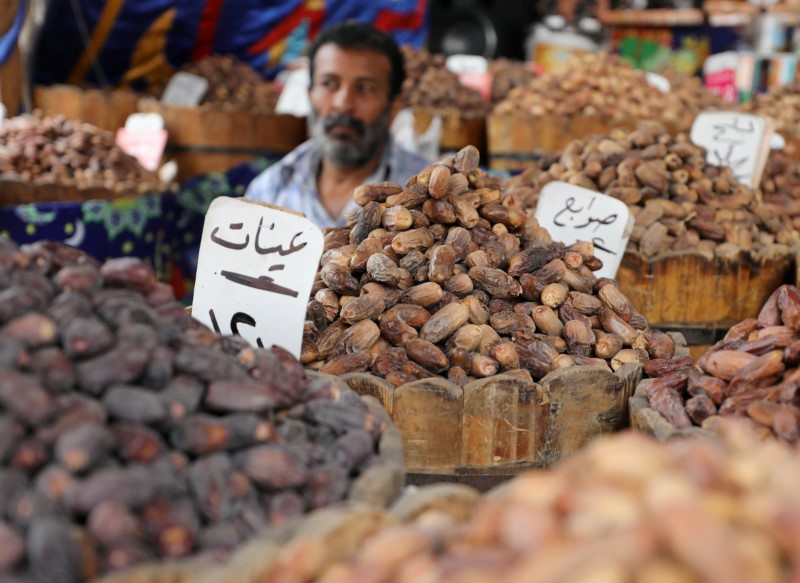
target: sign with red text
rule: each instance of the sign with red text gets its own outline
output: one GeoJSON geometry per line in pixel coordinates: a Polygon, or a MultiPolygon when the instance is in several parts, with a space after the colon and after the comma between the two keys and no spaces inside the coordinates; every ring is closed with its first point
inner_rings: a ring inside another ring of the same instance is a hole
{"type": "Polygon", "coordinates": [[[275,343],[299,358],[307,306],[323,248],[323,235],[319,227],[299,213],[242,198],[219,197],[212,202],[206,215],[200,247],[192,310],[192,316],[223,335],[239,334],[253,346],[269,347],[275,343]]]}
{"type": "Polygon", "coordinates": [[[704,63],[703,72],[704,82],[707,89],[712,93],[731,103],[736,103],[738,95],[736,81],[737,70],[739,65],[739,57],[737,53],[733,51],[729,51],[709,56],[704,63]]]}
{"type": "Polygon", "coordinates": [[[556,181],[546,184],[541,191],[536,210],[535,217],[541,226],[549,231],[554,241],[559,241],[569,245],[579,241],[593,242],[595,254],[603,263],[603,267],[595,272],[595,276],[614,278],[621,263],[633,225],[633,219],[626,204],[615,198],[571,184],[556,181]]]}

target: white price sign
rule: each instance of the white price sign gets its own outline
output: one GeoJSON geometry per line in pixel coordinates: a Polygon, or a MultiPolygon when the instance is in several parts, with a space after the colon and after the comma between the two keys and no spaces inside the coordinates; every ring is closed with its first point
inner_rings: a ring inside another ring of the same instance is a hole
{"type": "Polygon", "coordinates": [[[5,121],[7,114],[7,110],[4,104],[0,102],[0,123],[2,123],[5,121]]]}
{"type": "Polygon", "coordinates": [[[670,81],[665,77],[648,71],[645,75],[648,84],[659,90],[660,92],[665,93],[669,93],[671,89],[670,81]]]}
{"type": "Polygon", "coordinates": [[[205,78],[187,73],[183,72],[178,72],[172,76],[166,87],[161,99],[162,103],[182,107],[194,107],[200,104],[209,87],[208,82],[205,78]]]}
{"type": "Polygon", "coordinates": [[[154,113],[133,113],[126,119],[125,128],[136,131],[159,131],[164,129],[164,119],[160,114],[154,113]]]}
{"type": "Polygon", "coordinates": [[[777,133],[773,133],[773,134],[770,140],[770,148],[774,150],[782,150],[785,148],[786,144],[785,140],[781,134],[777,133]]]}
{"type": "Polygon", "coordinates": [[[310,84],[310,77],[308,68],[302,68],[290,72],[287,76],[276,106],[276,113],[291,115],[298,117],[305,117],[309,115],[311,111],[311,107],[308,92],[310,84]]]}
{"type": "Polygon", "coordinates": [[[307,305],[323,248],[323,235],[320,228],[301,214],[262,203],[241,198],[219,197],[212,202],[206,215],[200,247],[192,313],[195,318],[224,335],[239,334],[254,346],[269,347],[275,343],[299,358],[307,305]]]}
{"type": "Polygon", "coordinates": [[[760,116],[723,111],[717,112],[704,112],[696,117],[691,129],[690,138],[696,144],[704,147],[707,152],[707,162],[715,165],[728,166],[739,180],[755,188],[759,185],[766,161],[774,126],[769,119],[760,116]]]}
{"type": "Polygon", "coordinates": [[[542,189],[537,206],[535,217],[541,226],[549,231],[554,241],[560,241],[568,245],[580,241],[588,241],[594,243],[595,255],[603,261],[603,267],[595,273],[598,277],[614,278],[619,267],[633,226],[633,220],[627,205],[618,199],[564,182],[550,182],[542,189]]]}
{"type": "Polygon", "coordinates": [[[446,57],[446,68],[450,71],[457,74],[465,73],[478,74],[483,74],[488,72],[488,63],[485,57],[474,55],[457,54],[446,57]]]}

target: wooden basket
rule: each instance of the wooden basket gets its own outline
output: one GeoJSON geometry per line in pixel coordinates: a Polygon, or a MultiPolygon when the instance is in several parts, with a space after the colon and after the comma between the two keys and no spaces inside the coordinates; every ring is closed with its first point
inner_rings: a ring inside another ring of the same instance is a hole
{"type": "Polygon", "coordinates": [[[722,338],[730,327],[744,319],[757,316],[763,305],[775,289],[785,283],[792,283],[796,263],[794,253],[787,248],[787,252],[755,258],[749,252],[741,252],[736,259],[709,259],[693,251],[669,252],[648,260],[635,252],[626,252],[616,277],[621,289],[640,313],[645,316],[653,327],[681,332],[690,346],[690,354],[696,360],[711,345],[722,338]]]}
{"type": "MultiPolygon", "coordinates": [[[[563,116],[549,116],[537,117],[520,114],[492,114],[488,117],[487,126],[488,149],[491,168],[522,169],[528,167],[543,155],[562,152],[572,140],[584,138],[593,135],[608,135],[614,128],[634,129],[638,126],[639,120],[632,118],[610,119],[597,116],[580,115],[571,117],[563,116]]],[[[677,125],[662,122],[671,133],[677,133],[681,129],[677,125]]]]}
{"type": "Polygon", "coordinates": [[[548,466],[581,447],[594,436],[620,429],[628,423],[627,402],[642,374],[641,365],[628,364],[614,373],[597,367],[577,366],[552,371],[537,384],[504,374],[471,382],[462,388],[444,379],[425,379],[395,387],[385,380],[366,373],[346,373],[341,378],[358,393],[375,396],[385,408],[402,435],[406,463],[412,482],[459,481],[472,484],[483,490],[526,469],[548,466]]]}
{"type": "Polygon", "coordinates": [[[226,110],[211,106],[188,108],[165,105],[153,98],[145,98],[139,101],[139,111],[147,113],[158,113],[164,118],[168,136],[166,155],[176,160],[179,168],[178,179],[183,180],[198,175],[227,170],[233,166],[260,156],[275,156],[287,153],[303,142],[307,135],[306,119],[295,116],[253,111],[248,109],[226,110]]]}
{"type": "Polygon", "coordinates": [[[34,183],[17,178],[13,175],[7,174],[0,177],[0,206],[30,204],[49,202],[71,202],[93,200],[107,200],[138,196],[144,194],[162,194],[157,192],[143,192],[136,186],[111,190],[103,187],[79,187],[73,184],[41,181],[34,183]]]}
{"type": "Polygon", "coordinates": [[[440,116],[442,121],[442,133],[440,139],[440,153],[457,151],[468,145],[474,145],[480,152],[485,152],[487,139],[486,132],[486,119],[482,117],[464,117],[459,109],[451,108],[438,110],[418,107],[412,109],[415,120],[415,132],[419,134],[424,133],[436,115],[440,116]]]}
{"type": "Polygon", "coordinates": [[[137,112],[140,94],[130,91],[117,90],[85,89],[76,86],[61,84],[49,86],[36,86],[33,91],[34,106],[47,115],[62,115],[67,118],[89,123],[105,130],[113,132],[124,126],[127,119],[130,115],[137,112]]]}

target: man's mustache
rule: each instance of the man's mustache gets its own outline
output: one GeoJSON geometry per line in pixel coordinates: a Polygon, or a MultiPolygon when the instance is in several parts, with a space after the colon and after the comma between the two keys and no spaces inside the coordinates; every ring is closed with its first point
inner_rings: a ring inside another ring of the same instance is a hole
{"type": "Polygon", "coordinates": [[[335,127],[343,127],[351,129],[361,136],[365,135],[366,128],[364,123],[360,120],[348,114],[334,114],[324,119],[323,126],[326,133],[330,131],[335,127]]]}

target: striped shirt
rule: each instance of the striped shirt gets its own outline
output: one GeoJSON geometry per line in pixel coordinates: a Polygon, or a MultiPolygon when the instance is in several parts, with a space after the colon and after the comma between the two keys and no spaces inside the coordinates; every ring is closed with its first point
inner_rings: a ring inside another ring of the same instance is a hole
{"type": "MultiPolygon", "coordinates": [[[[358,207],[352,200],[347,204],[338,218],[331,216],[321,201],[316,182],[321,160],[321,154],[314,140],[308,140],[296,148],[256,177],[250,184],[245,193],[244,197],[301,212],[321,228],[345,226],[344,218],[349,210],[358,207]]],[[[366,184],[388,181],[404,185],[407,180],[431,164],[428,160],[402,148],[390,139],[383,156],[374,173],[367,178],[366,184]]]]}

